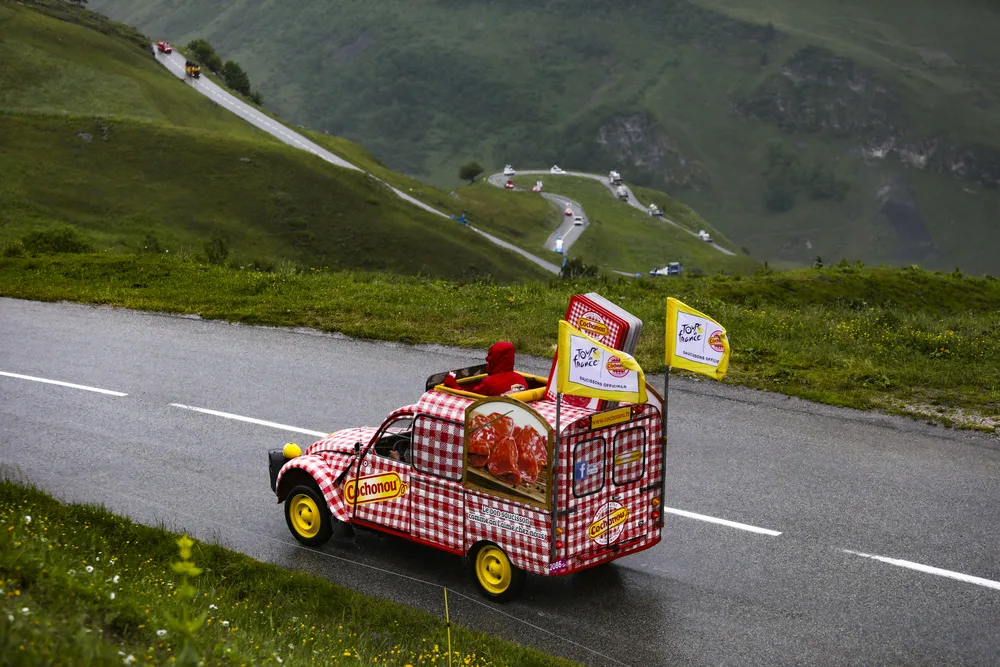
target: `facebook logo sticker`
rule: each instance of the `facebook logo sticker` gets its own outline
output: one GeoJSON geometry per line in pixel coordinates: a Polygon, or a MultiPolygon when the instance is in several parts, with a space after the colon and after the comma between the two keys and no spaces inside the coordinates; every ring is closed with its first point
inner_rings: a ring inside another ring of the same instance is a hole
{"type": "Polygon", "coordinates": [[[586,461],[578,461],[574,466],[574,478],[578,480],[582,480],[587,477],[588,469],[588,465],[586,461]]]}

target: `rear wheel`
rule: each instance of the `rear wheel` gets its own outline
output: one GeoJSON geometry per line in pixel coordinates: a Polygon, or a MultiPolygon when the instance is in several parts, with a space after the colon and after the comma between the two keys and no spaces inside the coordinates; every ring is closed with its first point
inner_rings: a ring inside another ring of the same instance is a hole
{"type": "Polygon", "coordinates": [[[298,485],[292,489],[286,498],[284,505],[286,522],[293,536],[300,542],[308,546],[318,546],[323,544],[331,538],[333,530],[331,516],[325,500],[315,482],[311,482],[298,485]]]}
{"type": "Polygon", "coordinates": [[[523,583],[524,574],[520,569],[513,565],[505,552],[498,545],[491,543],[483,543],[471,551],[469,555],[470,574],[477,587],[485,597],[498,602],[505,602],[517,596],[523,583]]]}

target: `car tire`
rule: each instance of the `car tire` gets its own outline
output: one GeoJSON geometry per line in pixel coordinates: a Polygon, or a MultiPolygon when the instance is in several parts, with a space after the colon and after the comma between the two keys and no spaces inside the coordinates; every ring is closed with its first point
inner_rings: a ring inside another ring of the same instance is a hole
{"type": "Polygon", "coordinates": [[[293,536],[301,543],[307,546],[319,546],[325,543],[333,536],[333,520],[328,507],[324,498],[315,482],[311,480],[309,482],[295,486],[286,497],[284,504],[284,511],[287,525],[293,536]]]}
{"type": "Polygon", "coordinates": [[[469,552],[468,561],[469,572],[473,582],[483,596],[495,602],[507,602],[517,597],[524,582],[524,572],[511,563],[509,558],[502,548],[492,542],[484,542],[477,545],[469,552]]]}

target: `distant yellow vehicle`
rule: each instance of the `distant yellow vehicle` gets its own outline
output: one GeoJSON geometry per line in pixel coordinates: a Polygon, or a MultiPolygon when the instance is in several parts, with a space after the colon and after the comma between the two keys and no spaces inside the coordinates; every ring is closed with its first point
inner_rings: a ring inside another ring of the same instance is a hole
{"type": "Polygon", "coordinates": [[[200,78],[200,72],[201,74],[200,65],[189,60],[185,64],[185,71],[187,76],[196,79],[200,78]]]}

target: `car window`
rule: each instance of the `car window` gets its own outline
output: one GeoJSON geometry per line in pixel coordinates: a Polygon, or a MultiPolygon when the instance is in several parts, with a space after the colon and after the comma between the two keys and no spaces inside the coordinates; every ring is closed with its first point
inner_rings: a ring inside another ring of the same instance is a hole
{"type": "Polygon", "coordinates": [[[380,432],[374,446],[375,454],[383,457],[406,462],[410,461],[410,454],[413,424],[413,416],[402,416],[385,425],[380,432]]]}
{"type": "Polygon", "coordinates": [[[464,423],[443,419],[426,415],[419,415],[416,419],[413,432],[413,465],[419,471],[454,481],[462,480],[463,459],[464,423]]]}
{"type": "Polygon", "coordinates": [[[615,435],[613,447],[613,482],[619,486],[633,483],[641,479],[644,473],[646,438],[646,430],[642,427],[635,427],[621,431],[615,435]]]}
{"type": "Polygon", "coordinates": [[[572,468],[574,496],[578,498],[590,495],[599,491],[604,487],[605,473],[606,441],[602,436],[577,443],[573,450],[572,468]]]}

